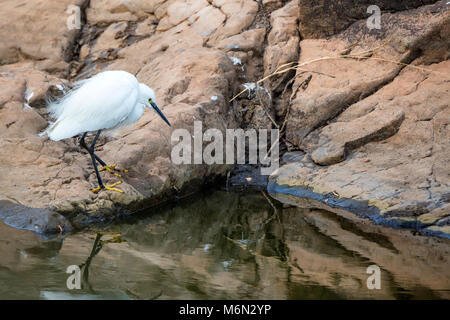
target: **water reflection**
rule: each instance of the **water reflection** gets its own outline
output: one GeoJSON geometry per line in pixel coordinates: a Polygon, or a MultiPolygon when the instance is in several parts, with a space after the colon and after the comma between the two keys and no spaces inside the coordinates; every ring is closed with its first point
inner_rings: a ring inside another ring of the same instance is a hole
{"type": "Polygon", "coordinates": [[[89,269],[91,265],[92,260],[101,250],[105,244],[112,243],[121,243],[126,241],[121,238],[121,234],[119,233],[106,234],[102,233],[97,233],[90,253],[85,262],[78,266],[81,271],[82,277],[81,289],[83,289],[91,293],[95,293],[89,281],[89,269]],[[111,238],[101,240],[106,236],[111,238]]]}
{"type": "Polygon", "coordinates": [[[102,233],[120,233],[120,238],[114,236],[107,241],[91,231],[84,231],[62,239],[49,241],[38,239],[31,233],[0,225],[0,298],[65,299],[69,298],[160,299],[349,299],[450,298],[449,240],[413,236],[406,232],[393,231],[364,223],[356,223],[324,211],[284,208],[263,194],[245,194],[214,192],[163,210],[153,210],[94,231],[102,233]],[[84,285],[82,290],[68,290],[66,268],[70,265],[82,263],[84,285]],[[381,267],[382,290],[368,290],[366,284],[366,268],[373,263],[381,267]]]}

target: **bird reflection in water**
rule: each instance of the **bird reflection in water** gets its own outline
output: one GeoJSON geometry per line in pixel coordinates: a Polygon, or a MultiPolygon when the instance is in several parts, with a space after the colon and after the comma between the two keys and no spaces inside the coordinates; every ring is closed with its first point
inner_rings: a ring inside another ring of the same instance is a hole
{"type": "Polygon", "coordinates": [[[121,243],[127,241],[121,237],[121,233],[101,233],[97,232],[95,240],[89,256],[84,263],[80,264],[79,267],[82,272],[82,288],[86,290],[91,293],[95,293],[92,286],[89,282],[89,268],[93,259],[102,249],[105,244],[110,243],[121,243]],[[102,237],[109,237],[106,239],[102,241],[102,237]]]}

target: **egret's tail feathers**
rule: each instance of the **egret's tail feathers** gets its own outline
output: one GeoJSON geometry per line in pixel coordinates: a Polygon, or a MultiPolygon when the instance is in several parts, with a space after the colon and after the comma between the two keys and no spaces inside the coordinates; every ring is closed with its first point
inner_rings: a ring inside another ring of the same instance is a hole
{"type": "Polygon", "coordinates": [[[49,127],[42,133],[40,134],[47,134],[50,139],[56,141],[61,140],[56,138],[58,137],[54,134],[54,131],[57,126],[59,122],[60,121],[57,121],[49,125],[49,127]]]}
{"type": "Polygon", "coordinates": [[[47,131],[45,130],[42,132],[38,133],[38,136],[41,137],[47,134],[47,131]]]}
{"type": "Polygon", "coordinates": [[[62,87],[61,91],[63,92],[63,97],[57,98],[50,96],[46,96],[46,102],[47,108],[51,116],[56,119],[60,117],[64,111],[65,107],[72,98],[75,93],[81,86],[85,81],[81,80],[83,81],[76,82],[72,88],[62,87]]]}
{"type": "Polygon", "coordinates": [[[62,97],[63,98],[56,99],[49,97],[46,100],[47,108],[51,116],[52,117],[56,119],[60,117],[64,110],[65,102],[69,100],[72,93],[68,93],[68,94],[62,97]]]}
{"type": "Polygon", "coordinates": [[[37,134],[37,136],[41,137],[47,135],[48,137],[49,130],[52,129],[55,124],[55,122],[49,121],[48,126],[45,130],[37,134]]]}
{"type": "Polygon", "coordinates": [[[62,121],[63,119],[57,121],[49,127],[46,131],[47,134],[50,139],[54,141],[58,141],[64,139],[72,137],[79,134],[79,128],[71,122],[67,121],[62,121]]]}

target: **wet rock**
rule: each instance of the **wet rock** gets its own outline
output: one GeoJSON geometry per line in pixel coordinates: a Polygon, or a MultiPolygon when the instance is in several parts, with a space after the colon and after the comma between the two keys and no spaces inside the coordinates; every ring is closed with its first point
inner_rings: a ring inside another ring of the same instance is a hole
{"type": "MultiPolygon", "coordinates": [[[[109,1],[95,0],[85,9],[81,8],[83,32],[73,50],[76,55],[76,45],[80,46],[79,62],[73,62],[72,75],[76,80],[86,78],[106,69],[122,69],[137,75],[138,79],[155,89],[159,105],[172,123],[172,128],[168,127],[151,113],[145,113],[141,120],[133,126],[100,139],[98,154],[108,163],[118,162],[119,167],[128,169],[121,186],[125,194],[91,193],[90,189],[97,184],[89,158],[79,148],[77,138],[54,142],[38,135],[47,125],[48,115],[44,107],[46,95],[51,93],[65,82],[42,72],[37,72],[34,60],[26,56],[22,62],[2,66],[2,90],[0,114],[0,144],[2,149],[0,168],[3,184],[0,195],[5,199],[16,198],[26,206],[45,209],[51,207],[69,217],[79,225],[129,212],[195,191],[207,180],[226,173],[229,165],[174,165],[171,161],[171,132],[177,129],[186,129],[193,135],[193,121],[202,121],[204,130],[211,128],[235,128],[237,124],[227,102],[238,84],[234,84],[238,68],[227,55],[227,49],[216,45],[221,41],[239,40],[240,33],[252,23],[258,10],[258,3],[252,0],[242,1],[109,1]],[[32,87],[35,93],[27,98],[32,87]]],[[[238,42],[250,52],[261,52],[266,29],[254,28],[241,33],[244,41],[238,42]]],[[[117,177],[102,173],[105,184],[117,181],[117,177]]],[[[63,22],[67,16],[55,9],[63,22]]],[[[50,59],[61,58],[57,51],[50,59]]],[[[35,38],[38,42],[47,43],[44,39],[35,38]]]]}
{"type": "Polygon", "coordinates": [[[271,11],[272,11],[279,8],[283,5],[283,1],[281,0],[263,0],[262,3],[264,7],[271,11]]]}
{"type": "Polygon", "coordinates": [[[262,191],[266,189],[268,180],[268,176],[261,175],[259,167],[248,165],[239,165],[231,171],[229,177],[226,182],[227,191],[230,190],[238,191],[243,190],[257,190],[262,191]]]}
{"type": "MultiPolygon", "coordinates": [[[[448,105],[440,97],[436,97],[434,92],[446,92],[444,83],[438,74],[430,74],[425,81],[421,72],[406,69],[394,82],[369,99],[375,101],[391,101],[385,105],[401,105],[405,115],[405,119],[397,134],[381,142],[372,142],[352,154],[351,158],[332,166],[322,167],[316,165],[306,158],[299,162],[282,167],[270,178],[269,189],[276,198],[285,201],[301,202],[308,207],[319,207],[329,210],[344,209],[368,217],[376,222],[394,226],[402,226],[422,230],[428,230],[430,234],[446,236],[448,208],[449,172],[442,160],[448,158],[448,132],[445,128],[449,121],[442,118],[443,114],[448,114],[448,105]],[[428,112],[432,115],[430,120],[422,121],[418,120],[428,112]],[[417,79],[404,86],[400,84],[413,78],[417,79]],[[399,95],[399,87],[409,92],[399,95]],[[429,100],[430,104],[419,102],[429,100]]],[[[364,100],[350,107],[342,116],[344,118],[356,113],[362,112],[361,107],[370,102],[364,100]]],[[[447,61],[433,67],[434,71],[448,68],[447,61]]],[[[333,150],[328,150],[327,157],[331,158],[333,150]]],[[[317,149],[312,157],[317,156],[317,149]]]]}
{"type": "Polygon", "coordinates": [[[46,236],[53,234],[63,234],[71,231],[71,224],[66,218],[56,212],[45,209],[33,208],[27,207],[7,201],[0,200],[0,220],[10,226],[15,228],[33,231],[39,234],[46,236]]]}
{"type": "Polygon", "coordinates": [[[143,21],[139,23],[138,23],[135,31],[135,35],[138,36],[148,36],[154,33],[156,29],[157,20],[155,16],[151,15],[143,21]]]}
{"type": "MultiPolygon", "coordinates": [[[[144,205],[154,204],[163,199],[177,196],[179,190],[194,186],[194,179],[198,188],[207,177],[225,173],[226,166],[186,165],[174,166],[171,161],[171,130],[185,128],[193,135],[193,121],[203,121],[205,127],[228,128],[233,126],[232,120],[227,118],[225,97],[229,97],[229,84],[235,72],[231,61],[223,52],[214,49],[200,48],[185,51],[182,59],[175,59],[176,55],[169,51],[155,59],[139,72],[138,79],[152,86],[160,98],[158,102],[172,123],[171,129],[161,121],[152,113],[146,113],[135,126],[128,128],[101,142],[103,150],[97,153],[108,163],[118,162],[120,167],[129,169],[129,173],[123,177],[124,182],[120,187],[125,191],[124,195],[103,192],[97,195],[90,193],[91,186],[97,184],[88,158],[78,147],[76,138],[61,142],[53,142],[37,135],[46,125],[46,121],[32,108],[24,111],[35,115],[41,122],[34,121],[27,131],[19,128],[23,138],[14,137],[14,124],[5,129],[0,140],[2,148],[0,171],[2,175],[2,180],[11,182],[3,185],[1,194],[18,198],[29,206],[45,208],[53,206],[60,212],[72,216],[89,212],[99,217],[116,213],[119,209],[128,208],[132,210],[144,205]],[[216,101],[211,101],[211,96],[222,97],[216,101]],[[187,67],[192,71],[187,75],[184,71],[187,67]],[[168,74],[165,70],[172,70],[168,74]]],[[[16,107],[15,116],[23,109],[21,102],[10,102],[16,107]]],[[[104,176],[105,184],[117,180],[114,176],[106,174],[104,176]]],[[[5,107],[0,111],[6,114],[10,107],[5,107]]]]}

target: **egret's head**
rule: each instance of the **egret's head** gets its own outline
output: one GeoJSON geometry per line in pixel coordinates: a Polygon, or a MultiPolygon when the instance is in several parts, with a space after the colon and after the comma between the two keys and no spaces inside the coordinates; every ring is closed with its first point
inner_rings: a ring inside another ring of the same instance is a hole
{"type": "Polygon", "coordinates": [[[140,89],[140,102],[151,109],[152,109],[170,126],[171,126],[170,122],[168,120],[165,116],[156,105],[156,100],[154,92],[151,88],[144,84],[140,83],[139,85],[140,89]]]}

